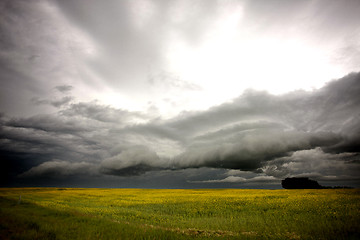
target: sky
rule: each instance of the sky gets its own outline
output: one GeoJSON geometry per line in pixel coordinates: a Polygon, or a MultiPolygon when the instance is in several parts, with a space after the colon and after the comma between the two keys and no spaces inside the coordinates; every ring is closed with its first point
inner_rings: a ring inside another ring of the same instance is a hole
{"type": "Polygon", "coordinates": [[[281,180],[287,177],[308,177],[325,186],[345,186],[360,187],[360,17],[360,1],[356,0],[196,0],[111,0],[107,1],[87,0],[2,0],[0,7],[0,186],[99,187],[174,188],[281,188],[281,180]]]}

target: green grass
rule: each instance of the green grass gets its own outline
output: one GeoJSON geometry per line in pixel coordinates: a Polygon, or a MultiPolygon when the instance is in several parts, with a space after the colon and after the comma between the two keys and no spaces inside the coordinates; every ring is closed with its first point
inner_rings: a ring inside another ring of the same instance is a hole
{"type": "Polygon", "coordinates": [[[0,189],[0,239],[190,239],[194,238],[199,239],[360,239],[360,191],[355,189],[291,190],[238,190],[232,189],[218,190],[173,190],[129,189],[67,189],[45,188],[15,188],[13,189],[0,189]],[[19,195],[22,199],[19,204],[19,195]]]}

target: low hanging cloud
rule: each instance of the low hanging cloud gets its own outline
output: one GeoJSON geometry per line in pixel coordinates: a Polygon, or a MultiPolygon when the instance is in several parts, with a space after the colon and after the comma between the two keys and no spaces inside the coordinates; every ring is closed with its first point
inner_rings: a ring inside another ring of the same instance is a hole
{"type": "Polygon", "coordinates": [[[308,150],[304,150],[295,152],[289,156],[278,158],[266,163],[262,168],[263,172],[269,176],[272,176],[280,178],[292,176],[293,177],[310,177],[319,180],[325,180],[350,179],[359,180],[358,174],[360,171],[360,153],[348,152],[335,154],[329,153],[325,153],[320,147],[308,150]]]}
{"type": "Polygon", "coordinates": [[[19,177],[23,178],[40,177],[52,177],[80,175],[98,175],[98,166],[90,163],[84,162],[76,162],[74,163],[65,161],[57,160],[52,160],[54,161],[45,162],[37,166],[32,168],[28,171],[24,173],[19,175],[19,177]]]}
{"type": "Polygon", "coordinates": [[[20,176],[27,177],[58,175],[81,174],[86,170],[101,175],[129,176],[164,170],[181,171],[192,168],[203,169],[231,169],[258,174],[254,176],[235,175],[197,180],[217,183],[267,180],[271,181],[288,176],[314,176],[318,179],[330,179],[338,181],[349,179],[356,181],[359,169],[360,103],[360,73],[353,73],[335,81],[330,82],[322,88],[311,92],[299,91],[277,96],[264,92],[250,90],[230,102],[200,112],[185,112],[176,117],[166,120],[142,113],[113,108],[94,102],[71,103],[55,115],[39,115],[28,118],[10,118],[3,115],[1,122],[1,151],[8,156],[10,152],[18,155],[27,153],[29,159],[41,159],[40,165],[35,163],[24,173],[20,176]],[[55,161],[45,159],[60,159],[55,161]]]}
{"type": "Polygon", "coordinates": [[[101,163],[101,171],[106,174],[126,176],[131,175],[137,175],[145,173],[147,171],[156,169],[161,169],[165,167],[160,159],[157,154],[146,147],[142,146],[135,146],[128,149],[122,151],[118,154],[109,158],[104,159],[101,163]]]}
{"type": "Polygon", "coordinates": [[[295,151],[306,149],[310,149],[318,146],[322,146],[330,144],[335,144],[341,141],[341,138],[335,134],[313,133],[307,133],[295,131],[263,130],[253,129],[248,131],[233,133],[229,136],[222,136],[209,142],[205,141],[190,147],[187,151],[178,156],[176,161],[180,167],[188,168],[189,167],[209,167],[246,170],[251,171],[261,167],[262,163],[275,158],[283,156],[295,151]]]}
{"type": "Polygon", "coordinates": [[[229,176],[223,179],[210,180],[196,181],[192,181],[192,183],[253,183],[272,182],[277,181],[279,180],[272,176],[259,176],[251,178],[247,178],[236,176],[229,176]]]}

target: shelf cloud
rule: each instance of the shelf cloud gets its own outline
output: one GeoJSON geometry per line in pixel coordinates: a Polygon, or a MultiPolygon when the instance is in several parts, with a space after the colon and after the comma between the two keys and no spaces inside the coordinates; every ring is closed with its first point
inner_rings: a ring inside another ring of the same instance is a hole
{"type": "MultiPolygon", "coordinates": [[[[92,102],[86,103],[73,103],[53,115],[40,115],[28,118],[9,118],[2,115],[1,128],[1,153],[15,156],[28,155],[30,159],[43,158],[40,164],[28,162],[32,167],[24,172],[18,173],[21,178],[28,178],[77,175],[101,175],[130,176],[165,170],[175,171],[194,168],[231,169],[263,174],[251,182],[262,178],[271,180],[292,175],[308,175],[326,179],[333,175],[339,178],[357,178],[359,167],[359,127],[360,73],[354,73],[331,82],[319,90],[311,91],[297,91],[278,96],[258,91],[248,91],[232,101],[203,111],[183,113],[172,119],[159,119],[133,112],[118,110],[92,102]],[[131,119],[143,118],[144,123],[133,123],[131,119]]],[[[204,180],[203,182],[250,182],[241,176],[229,176],[220,180],[204,180]]]]}

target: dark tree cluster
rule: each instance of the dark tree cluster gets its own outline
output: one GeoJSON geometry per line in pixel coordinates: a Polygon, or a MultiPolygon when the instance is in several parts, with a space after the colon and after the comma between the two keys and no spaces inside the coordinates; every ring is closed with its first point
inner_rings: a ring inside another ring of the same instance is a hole
{"type": "Polygon", "coordinates": [[[313,180],[308,179],[310,178],[304,177],[294,177],[292,178],[287,178],[284,180],[282,180],[282,187],[286,189],[320,189],[324,188],[324,187],[320,185],[317,181],[313,180]]]}

